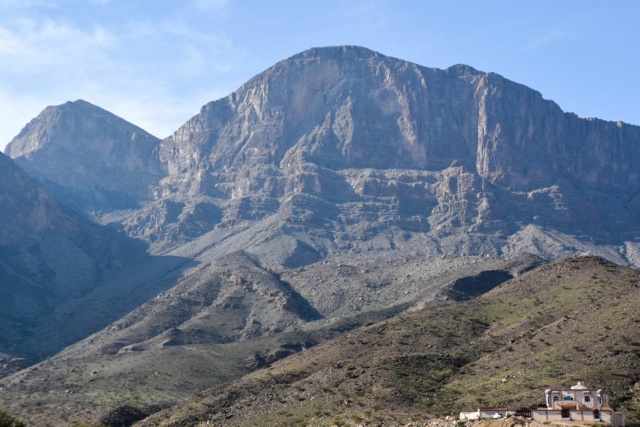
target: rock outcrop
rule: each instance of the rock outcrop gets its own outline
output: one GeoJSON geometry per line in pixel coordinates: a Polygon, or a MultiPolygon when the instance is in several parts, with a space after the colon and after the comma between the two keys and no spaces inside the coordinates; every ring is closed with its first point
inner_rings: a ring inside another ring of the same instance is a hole
{"type": "MultiPolygon", "coordinates": [[[[537,240],[554,231],[573,236],[587,236],[590,244],[616,246],[631,242],[630,250],[623,249],[619,260],[637,252],[633,225],[638,223],[640,176],[635,172],[640,158],[640,127],[594,119],[583,119],[564,111],[535,91],[493,73],[485,73],[461,64],[442,70],[423,67],[357,47],[310,49],[279,63],[254,78],[226,98],[206,104],[199,113],[161,144],[161,159],[168,164],[169,176],[162,181],[166,194],[210,195],[246,208],[225,210],[228,221],[255,220],[278,214],[294,228],[319,229],[333,235],[333,244],[328,246],[317,239],[311,244],[320,254],[353,250],[354,244],[341,245],[337,240],[361,240],[385,230],[397,237],[402,233],[426,233],[441,242],[438,251],[505,254],[511,250],[503,236],[537,234],[537,240]]],[[[541,255],[556,257],[566,253],[542,250],[541,255]]]]}

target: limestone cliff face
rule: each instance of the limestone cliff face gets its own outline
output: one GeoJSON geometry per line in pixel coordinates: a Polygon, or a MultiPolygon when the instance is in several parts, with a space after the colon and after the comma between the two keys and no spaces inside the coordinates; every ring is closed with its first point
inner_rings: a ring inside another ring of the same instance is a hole
{"type": "MultiPolygon", "coordinates": [[[[381,55],[363,48],[345,47],[310,50],[279,63],[251,80],[230,96],[204,106],[200,113],[162,143],[162,159],[168,162],[171,175],[169,182],[183,182],[196,191],[212,191],[221,178],[215,175],[221,171],[241,171],[261,165],[272,165],[278,169],[270,178],[277,178],[284,171],[294,173],[306,163],[334,170],[353,168],[442,170],[455,160],[469,167],[475,166],[478,115],[477,107],[467,102],[474,97],[474,83],[483,75],[469,67],[460,66],[445,70],[429,69],[381,55]],[[192,179],[180,179],[185,173],[192,179]]],[[[272,179],[265,182],[267,192],[273,184],[272,179]]],[[[274,187],[277,193],[282,193],[283,189],[274,187]]]]}
{"type": "MultiPolygon", "coordinates": [[[[440,236],[464,232],[514,232],[527,224],[601,235],[610,233],[595,223],[606,220],[610,209],[618,210],[627,222],[639,220],[628,202],[628,194],[637,205],[640,186],[640,127],[594,119],[583,119],[564,111],[535,91],[493,73],[483,73],[461,64],[442,70],[423,67],[357,47],[334,47],[308,50],[279,63],[254,78],[226,98],[206,104],[199,113],[161,144],[161,160],[169,165],[169,176],[163,180],[165,194],[203,194],[226,199],[265,197],[280,199],[296,194],[317,197],[331,202],[341,213],[329,216],[335,221],[384,223],[413,231],[433,232],[440,236]]],[[[308,197],[280,205],[280,213],[291,203],[304,210],[308,197]]],[[[618,219],[611,227],[625,229],[618,219]]],[[[263,216],[275,213],[268,209],[263,216]]]]}
{"type": "Polygon", "coordinates": [[[164,176],[166,167],[159,161],[159,140],[143,130],[106,111],[87,102],[81,100],[46,109],[26,126],[7,146],[6,154],[11,157],[32,176],[49,182],[66,189],[74,190],[75,194],[92,193],[94,199],[102,199],[104,204],[118,203],[118,199],[133,201],[154,199],[157,182],[164,176]]]}
{"type": "Polygon", "coordinates": [[[7,152],[31,174],[57,184],[56,190],[85,210],[106,211],[148,203],[144,208],[101,219],[105,222],[118,222],[128,234],[148,240],[158,249],[166,250],[206,235],[197,247],[218,247],[217,255],[241,249],[276,259],[275,264],[291,265],[293,253],[305,253],[304,259],[315,259],[334,253],[404,248],[410,251],[505,254],[527,249],[551,258],[589,249],[594,243],[605,245],[622,260],[640,259],[640,248],[635,229],[640,220],[640,127],[620,123],[578,118],[530,88],[461,64],[443,70],[424,67],[354,46],[310,49],[280,62],[258,75],[228,96],[205,105],[198,114],[161,142],[106,112],[81,101],[47,109],[12,142],[7,152]],[[574,237],[560,239],[555,232],[574,237]]]}
{"type": "Polygon", "coordinates": [[[640,183],[637,167],[640,156],[640,127],[595,119],[582,119],[571,113],[564,113],[555,103],[543,99],[540,94],[525,86],[513,83],[496,74],[488,73],[478,82],[474,102],[478,105],[479,115],[477,141],[477,172],[492,183],[513,190],[526,191],[554,185],[565,179],[584,186],[619,191],[638,190],[640,183]]]}
{"type": "Polygon", "coordinates": [[[221,171],[239,171],[267,164],[287,172],[309,162],[333,170],[349,168],[444,170],[454,162],[471,170],[488,183],[512,190],[527,191],[553,185],[562,179],[575,180],[589,186],[638,187],[640,177],[633,171],[640,156],[640,127],[593,119],[581,119],[570,113],[565,113],[552,101],[544,100],[538,92],[493,73],[485,73],[460,65],[444,70],[432,69],[381,55],[363,48],[339,47],[309,50],[279,63],[251,80],[230,96],[203,106],[200,113],[162,143],[162,159],[168,162],[173,183],[185,174],[192,178],[181,182],[197,192],[213,191],[221,171]]]}

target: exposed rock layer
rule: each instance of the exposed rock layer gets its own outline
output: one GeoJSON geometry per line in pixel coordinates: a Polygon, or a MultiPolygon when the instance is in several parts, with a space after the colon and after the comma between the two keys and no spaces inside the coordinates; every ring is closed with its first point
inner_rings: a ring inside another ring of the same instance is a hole
{"type": "Polygon", "coordinates": [[[361,48],[349,46],[311,49],[276,64],[224,98],[208,104],[174,134],[160,143],[143,131],[83,101],[48,108],[11,143],[7,152],[30,172],[58,185],[59,195],[92,201],[81,206],[92,211],[109,212],[101,221],[120,223],[128,234],[148,240],[157,251],[166,251],[198,238],[209,248],[235,236],[225,252],[241,249],[265,258],[269,265],[293,266],[348,252],[403,250],[408,252],[505,255],[528,249],[551,259],[589,250],[611,259],[636,263],[639,257],[636,227],[640,202],[640,127],[579,117],[565,112],[535,91],[494,74],[459,65],[443,70],[424,67],[361,48]],[[123,196],[131,205],[155,199],[140,211],[110,212],[126,204],[123,196]]]}

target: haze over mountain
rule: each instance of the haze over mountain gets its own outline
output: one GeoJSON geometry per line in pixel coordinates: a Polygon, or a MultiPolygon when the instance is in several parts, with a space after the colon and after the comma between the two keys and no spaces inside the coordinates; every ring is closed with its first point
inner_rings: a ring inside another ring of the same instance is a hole
{"type": "Polygon", "coordinates": [[[55,198],[4,155],[0,154],[0,253],[0,316],[2,323],[0,330],[0,355],[4,354],[0,369],[1,376],[48,356],[102,328],[162,291],[179,277],[180,269],[191,260],[175,257],[150,257],[147,252],[148,245],[118,232],[112,228],[96,224],[55,198]]]}
{"type": "MultiPolygon", "coordinates": [[[[48,342],[30,342],[34,329],[45,326],[53,320],[55,310],[64,302],[83,296],[99,285],[104,277],[135,260],[145,257],[145,245],[91,222],[74,212],[49,194],[8,158],[0,153],[0,198],[2,205],[0,212],[0,282],[2,327],[0,331],[0,351],[22,356],[47,353],[48,342]]],[[[64,340],[54,346],[59,349],[62,344],[71,342],[64,340]]]]}
{"type": "Polygon", "coordinates": [[[166,172],[158,158],[159,140],[141,129],[98,107],[84,101],[77,101],[45,109],[38,117],[32,120],[6,148],[7,155],[16,159],[18,164],[35,178],[47,181],[60,187],[58,192],[75,202],[85,201],[83,207],[87,209],[136,206],[141,201],[153,200],[159,194],[154,194],[153,187],[166,172]]]}
{"type": "Polygon", "coordinates": [[[359,326],[451,301],[472,298],[544,262],[580,253],[594,253],[612,261],[640,266],[639,210],[640,204],[640,126],[576,117],[526,86],[460,64],[443,70],[424,67],[358,47],[346,46],[310,49],[272,66],[226,97],[209,103],[171,136],[162,141],[110,113],[81,100],[45,109],[8,145],[6,152],[27,174],[1,155],[2,194],[11,205],[0,217],[4,221],[1,263],[8,281],[0,291],[32,298],[38,311],[23,316],[20,303],[11,307],[0,340],[0,353],[26,356],[34,363],[74,344],[48,361],[3,380],[7,401],[22,409],[19,396],[49,392],[28,410],[54,409],[70,400],[67,391],[86,391],[88,375],[95,390],[89,400],[74,396],[75,405],[97,405],[94,412],[127,400],[183,399],[211,384],[226,381],[359,326]],[[14,280],[18,263],[28,263],[27,273],[14,280]],[[39,290],[65,288],[59,296],[39,290]]]}

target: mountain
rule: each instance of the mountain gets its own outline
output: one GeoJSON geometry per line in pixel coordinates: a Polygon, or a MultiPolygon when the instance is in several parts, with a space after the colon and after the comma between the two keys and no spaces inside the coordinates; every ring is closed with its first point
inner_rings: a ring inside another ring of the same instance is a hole
{"type": "MultiPolygon", "coordinates": [[[[486,354],[502,358],[504,353],[491,353],[530,320],[517,317],[508,331],[495,324],[516,305],[538,320],[538,310],[557,320],[557,314],[536,306],[543,293],[565,295],[565,285],[574,291],[562,299],[567,311],[587,295],[613,303],[602,284],[600,296],[575,287],[577,282],[601,286],[577,271],[566,284],[543,274],[533,304],[520,307],[517,299],[490,300],[491,312],[473,302],[463,304],[468,315],[441,304],[471,299],[547,260],[592,253],[618,263],[640,266],[639,203],[640,126],[578,118],[530,88],[461,64],[443,70],[420,66],[356,46],[313,48],[273,65],[228,96],[209,103],[167,139],[159,140],[141,129],[83,100],[47,108],[10,143],[6,152],[38,185],[6,159],[11,176],[4,191],[12,198],[2,232],[13,238],[0,258],[9,274],[27,268],[26,279],[9,277],[3,287],[18,295],[30,279],[43,289],[65,288],[29,321],[19,318],[7,326],[0,358],[30,355],[30,362],[51,358],[2,380],[2,400],[34,421],[65,416],[59,408],[75,407],[74,421],[99,421],[99,412],[129,402],[139,405],[185,399],[208,386],[229,381],[304,349],[304,356],[330,349],[322,372],[294,355],[292,378],[304,378],[307,372],[348,377],[355,373],[342,362],[376,348],[350,339],[348,331],[363,326],[377,332],[397,323],[399,330],[374,345],[394,355],[386,371],[395,367],[438,368],[431,380],[441,381],[486,354]],[[414,329],[426,335],[420,345],[399,353],[414,329]],[[50,232],[69,244],[40,247],[50,232]],[[20,234],[32,235],[35,246],[22,246],[20,234]],[[459,351],[436,357],[455,343],[459,351]],[[64,279],[56,285],[47,267],[64,279]],[[327,342],[343,333],[336,348],[327,342]]],[[[610,269],[621,274],[607,280],[620,286],[635,273],[591,259],[590,263],[559,264],[557,275],[572,265],[599,277],[610,269]]],[[[382,390],[372,382],[354,388],[378,390],[382,400],[404,394],[386,382],[382,390]]],[[[423,412],[452,409],[450,397],[428,401],[423,412]]],[[[390,378],[411,392],[413,385],[397,378],[417,376],[401,369],[390,378]]],[[[614,318],[607,326],[630,328],[627,319],[614,318]]],[[[433,383],[417,384],[417,393],[432,393],[433,383]]],[[[611,359],[624,372],[629,342],[621,359],[611,359]]],[[[599,370],[610,359],[585,359],[599,370]]],[[[361,371],[379,362],[365,357],[361,371]]],[[[370,344],[361,330],[350,335],[370,344]]],[[[234,383],[260,390],[254,381],[234,383]]],[[[48,295],[38,289],[29,298],[48,295]]],[[[572,340],[561,332],[562,344],[572,340]]],[[[632,386],[628,381],[610,387],[632,386]]]]}
{"type": "Polygon", "coordinates": [[[438,414],[449,414],[484,406],[530,407],[544,401],[543,391],[550,386],[571,386],[579,380],[609,391],[615,408],[624,412],[630,423],[640,416],[640,368],[637,354],[640,349],[640,336],[637,325],[640,320],[640,272],[593,257],[570,259],[542,266],[505,283],[474,300],[414,312],[356,330],[280,361],[229,384],[217,386],[186,403],[163,411],[136,425],[143,426],[172,426],[205,424],[220,426],[343,425],[366,425],[403,426],[412,421],[424,421],[438,414]]]}
{"type": "Polygon", "coordinates": [[[24,340],[26,331],[55,309],[57,302],[82,295],[94,286],[101,276],[114,268],[124,264],[131,250],[127,251],[122,238],[115,233],[111,233],[80,217],[49,194],[8,158],[0,153],[0,198],[3,207],[0,211],[0,266],[2,334],[0,338],[0,347],[3,351],[23,353],[25,349],[17,349],[19,343],[24,340]]]}
{"type": "Polygon", "coordinates": [[[0,153],[0,200],[3,206],[0,212],[0,317],[0,353],[4,353],[1,374],[5,375],[52,354],[110,323],[165,288],[167,282],[159,279],[186,262],[178,257],[149,257],[146,244],[128,237],[111,228],[98,225],[68,207],[33,180],[10,159],[0,153]],[[117,299],[118,304],[105,311],[102,307],[117,299]],[[133,272],[141,267],[149,268],[147,273],[133,272]]]}
{"type": "Polygon", "coordinates": [[[171,136],[160,142],[103,110],[80,101],[48,108],[13,140],[6,151],[31,174],[59,186],[57,192],[75,200],[79,191],[92,201],[83,207],[103,223],[119,224],[130,236],[146,240],[157,254],[174,250],[187,257],[207,246],[213,257],[244,249],[274,269],[294,267],[349,253],[396,252],[434,256],[440,254],[489,254],[503,256],[526,251],[553,259],[577,253],[595,253],[617,262],[640,264],[637,232],[640,179],[636,172],[640,156],[640,128],[620,122],[583,119],[542,98],[540,93],[497,75],[459,64],[444,70],[424,67],[355,46],[314,48],[280,62],[256,76],[227,97],[209,103],[171,136]]]}
{"type": "Polygon", "coordinates": [[[141,129],[106,111],[83,100],[79,100],[54,107],[48,107],[27,125],[6,147],[6,154],[15,159],[16,163],[34,177],[48,185],[51,190],[87,210],[130,207],[137,206],[140,201],[150,200],[156,197],[158,181],[164,176],[166,167],[159,161],[159,139],[141,129]]]}
{"type": "MultiPolygon", "coordinates": [[[[161,145],[161,156],[169,168],[169,176],[162,182],[175,194],[206,194],[227,201],[221,226],[249,220],[266,222],[274,216],[287,225],[279,228],[299,242],[283,262],[298,263],[294,251],[302,251],[312,259],[336,253],[377,249],[502,255],[527,250],[552,258],[592,249],[614,259],[637,262],[638,174],[640,127],[619,123],[582,119],[561,109],[535,91],[492,73],[483,73],[461,64],[444,70],[423,67],[357,47],[334,47],[308,50],[279,63],[255,77],[227,97],[210,103],[161,145]]],[[[263,248],[251,248],[252,253],[270,253],[274,246],[264,242],[263,248]]]]}

